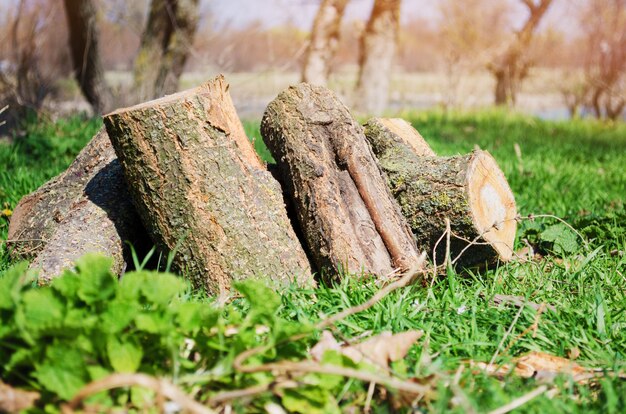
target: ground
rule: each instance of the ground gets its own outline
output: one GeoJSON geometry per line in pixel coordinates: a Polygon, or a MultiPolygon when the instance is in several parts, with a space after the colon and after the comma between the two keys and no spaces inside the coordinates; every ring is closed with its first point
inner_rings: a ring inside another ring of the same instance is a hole
{"type": "MultiPolygon", "coordinates": [[[[500,112],[447,113],[432,112],[400,114],[418,129],[437,153],[444,155],[465,153],[477,146],[492,153],[510,182],[521,216],[516,248],[531,246],[537,254],[529,261],[514,261],[483,272],[449,272],[426,287],[417,285],[395,290],[371,308],[336,322],[335,337],[345,339],[364,337],[386,331],[424,330],[424,335],[403,360],[391,365],[395,376],[420,379],[416,382],[432,386],[433,394],[414,404],[421,411],[485,412],[496,409],[536,389],[544,393],[522,405],[519,412],[624,412],[626,408],[626,382],[614,374],[626,372],[626,209],[624,202],[626,187],[626,125],[583,121],[551,122],[500,112]],[[469,361],[503,364],[534,350],[572,359],[582,366],[600,370],[605,376],[581,385],[567,375],[524,378],[511,374],[498,379],[471,368],[469,361]],[[511,296],[528,305],[520,307],[510,303],[494,303],[511,296]]],[[[122,287],[111,283],[97,260],[91,258],[80,270],[83,280],[100,280],[103,286],[90,290],[78,282],[41,289],[17,281],[12,306],[0,305],[0,377],[18,386],[40,391],[52,408],[88,381],[109,372],[131,370],[167,377],[199,401],[214,401],[217,389],[237,389],[264,384],[281,384],[289,378],[269,372],[244,374],[233,371],[232,358],[255,345],[269,343],[269,348],[252,357],[247,363],[308,359],[308,350],[321,336],[311,325],[366,300],[381,288],[374,281],[345,278],[342,282],[306,291],[292,286],[279,298],[255,284],[240,286],[242,296],[221,308],[213,300],[177,284],[177,280],[144,273],[129,277],[122,287]],[[82,363],[63,365],[52,351],[82,349],[82,363]],[[104,329],[115,310],[131,317],[124,327],[104,329]],[[88,326],[87,317],[71,325],[68,316],[79,309],[99,321],[88,326]],[[65,325],[45,325],[48,309],[57,309],[65,325]],[[172,288],[170,293],[159,295],[158,276],[172,288]],[[213,310],[211,316],[192,312],[196,303],[213,310]],[[151,309],[161,319],[148,323],[142,309],[151,309]],[[310,332],[302,339],[283,342],[294,333],[310,332]],[[37,302],[49,305],[40,315],[34,311],[37,302]],[[68,295],[70,285],[84,294],[68,295]],[[104,349],[99,338],[108,338],[104,349]],[[259,334],[260,326],[270,330],[259,334]]],[[[5,239],[10,211],[21,197],[64,169],[99,127],[101,121],[72,118],[53,123],[32,120],[12,143],[0,143],[0,204],[0,237],[5,239]]],[[[257,395],[228,401],[238,411],[261,410],[272,401],[297,412],[330,412],[338,406],[344,411],[367,406],[367,384],[328,375],[311,374],[297,378],[298,389],[271,388],[257,395]]],[[[396,403],[409,410],[401,395],[381,392],[378,387],[371,402],[373,412],[389,412],[396,403]]],[[[89,402],[103,404],[140,405],[134,387],[89,402]]],[[[268,154],[259,137],[257,120],[244,123],[259,152],[268,160],[268,154]]],[[[0,269],[12,266],[4,245],[0,247],[0,269]]],[[[11,271],[0,278],[0,283],[7,283],[11,271]]]]}

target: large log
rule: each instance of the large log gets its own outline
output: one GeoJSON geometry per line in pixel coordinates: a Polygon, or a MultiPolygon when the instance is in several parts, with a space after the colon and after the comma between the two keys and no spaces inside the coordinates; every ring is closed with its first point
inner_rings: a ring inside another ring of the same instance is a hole
{"type": "Polygon", "coordinates": [[[76,259],[87,253],[98,252],[113,258],[112,271],[119,275],[125,270],[129,251],[124,241],[139,242],[144,232],[130,200],[121,168],[105,131],[103,127],[77,157],[67,170],[45,184],[33,193],[22,198],[14,210],[8,232],[12,257],[16,259],[32,259],[31,268],[39,269],[40,282],[45,282],[58,275],[65,269],[72,267],[76,259]]]}
{"type": "Polygon", "coordinates": [[[408,268],[419,263],[417,248],[407,225],[389,191],[364,136],[362,127],[356,123],[345,106],[327,89],[303,83],[285,90],[267,107],[261,125],[261,132],[273,156],[284,179],[286,190],[294,202],[298,218],[311,255],[320,270],[329,270],[334,276],[344,270],[351,272],[365,272],[381,275],[391,272],[395,267],[408,268]]]}
{"type": "MultiPolygon", "coordinates": [[[[431,257],[435,245],[446,229],[445,219],[450,219],[451,235],[450,252],[453,259],[463,252],[457,264],[466,266],[479,264],[496,258],[505,261],[511,259],[516,227],[516,207],[513,195],[504,175],[493,158],[488,152],[477,150],[468,155],[448,157],[437,157],[419,134],[406,121],[373,118],[365,126],[365,133],[382,169],[386,175],[389,188],[400,205],[403,215],[407,219],[419,245],[426,249],[431,257]],[[469,241],[476,242],[465,251],[469,241]]],[[[441,264],[445,257],[446,242],[444,238],[439,244],[436,254],[436,261],[441,264]]]]}
{"type": "Polygon", "coordinates": [[[280,187],[257,156],[243,129],[228,92],[228,86],[222,76],[199,87],[111,113],[104,117],[105,124],[123,168],[137,210],[156,244],[167,251],[175,251],[174,265],[192,280],[197,287],[204,287],[214,294],[229,290],[232,281],[252,277],[264,278],[282,283],[295,279],[301,283],[311,283],[311,272],[307,258],[290,224],[285,208],[280,187]]]}

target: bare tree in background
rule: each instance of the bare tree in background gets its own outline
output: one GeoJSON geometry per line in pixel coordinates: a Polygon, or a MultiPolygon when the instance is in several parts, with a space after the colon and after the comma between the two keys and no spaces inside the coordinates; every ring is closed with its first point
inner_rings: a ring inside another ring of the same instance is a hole
{"type": "MultiPolygon", "coordinates": [[[[441,0],[438,4],[441,21],[438,33],[439,44],[438,53],[444,64],[446,79],[443,104],[447,107],[452,107],[461,103],[461,90],[481,86],[476,84],[475,74],[484,70],[485,66],[490,60],[498,44],[509,32],[510,3],[504,1],[482,0],[441,0]]],[[[463,104],[468,104],[466,95],[463,104]]]]}
{"type": "Polygon", "coordinates": [[[69,40],[75,77],[84,95],[96,114],[102,114],[110,110],[112,100],[110,91],[106,84],[99,48],[99,31],[97,25],[97,10],[93,0],[64,0],[69,32],[69,40]]]}
{"type": "Polygon", "coordinates": [[[142,101],[159,97],[165,94],[175,92],[178,88],[178,83],[193,42],[199,19],[198,6],[198,0],[152,0],[147,23],[142,36],[140,49],[136,58],[134,66],[134,78],[136,98],[142,101]]]}
{"type": "Polygon", "coordinates": [[[361,39],[359,65],[359,72],[356,90],[355,108],[361,111],[376,114],[380,113],[386,108],[389,97],[389,87],[393,61],[397,44],[399,30],[400,10],[401,0],[375,0],[369,20],[361,39]]]}
{"type": "Polygon", "coordinates": [[[308,47],[302,73],[302,81],[319,85],[326,85],[330,73],[332,60],[337,50],[340,36],[340,30],[342,18],[347,4],[349,0],[323,0],[319,8],[313,24],[310,41],[308,47]]]}
{"type": "Polygon", "coordinates": [[[585,56],[585,82],[586,100],[597,118],[618,119],[626,106],[626,0],[590,0],[580,16],[581,25],[586,35],[585,56]]]}
{"type": "Polygon", "coordinates": [[[20,121],[30,111],[37,113],[43,109],[49,97],[58,94],[58,80],[66,75],[70,70],[68,50],[64,25],[59,25],[58,21],[63,18],[63,11],[58,2],[45,0],[21,0],[3,9],[4,15],[4,23],[0,30],[0,38],[5,39],[0,46],[0,107],[9,106],[3,114],[6,124],[0,128],[2,133],[18,125],[20,121]]]}
{"type": "Polygon", "coordinates": [[[503,52],[496,55],[495,59],[488,64],[488,68],[496,78],[495,97],[495,105],[514,105],[516,101],[516,97],[521,81],[527,76],[531,63],[527,55],[527,51],[532,41],[534,33],[542,18],[553,0],[521,0],[528,9],[530,15],[520,30],[516,32],[513,41],[508,44],[503,52]]]}

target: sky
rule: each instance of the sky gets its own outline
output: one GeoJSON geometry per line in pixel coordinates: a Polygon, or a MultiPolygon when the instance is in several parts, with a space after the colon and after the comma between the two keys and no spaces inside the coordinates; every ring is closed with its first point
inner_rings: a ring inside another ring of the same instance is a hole
{"type": "MultiPolygon", "coordinates": [[[[269,27],[289,23],[306,30],[310,30],[316,12],[319,5],[319,0],[201,0],[202,10],[210,10],[216,19],[236,27],[243,27],[252,22],[259,21],[269,27]]],[[[427,20],[439,18],[438,7],[439,0],[403,0],[401,17],[404,24],[419,15],[427,20]]],[[[576,31],[571,20],[566,18],[568,11],[582,0],[555,0],[544,20],[544,25],[551,24],[566,32],[572,33],[576,31]]],[[[367,20],[374,0],[351,0],[346,9],[345,20],[367,20]]],[[[495,2],[508,1],[517,6],[513,19],[514,23],[521,25],[526,16],[526,11],[519,1],[505,0],[492,0],[495,2]]]]}
{"type": "MultiPolygon", "coordinates": [[[[304,29],[310,28],[319,5],[319,1],[313,0],[202,0],[203,9],[209,8],[222,19],[229,21],[233,24],[243,26],[250,22],[258,20],[269,26],[291,22],[295,25],[304,29]]],[[[435,17],[436,11],[436,1],[428,0],[405,0],[403,5],[402,18],[407,21],[413,14],[418,12],[435,17]]],[[[348,3],[345,16],[346,20],[363,20],[367,19],[374,0],[352,0],[348,3]]]]}
{"type": "MultiPolygon", "coordinates": [[[[210,12],[218,24],[242,28],[254,22],[260,22],[267,27],[282,25],[290,23],[304,30],[310,30],[314,17],[319,6],[320,0],[200,0],[201,11],[208,14],[210,12]]],[[[571,12],[587,0],[554,0],[542,22],[541,27],[551,26],[561,30],[570,35],[579,33],[571,12]]],[[[437,21],[440,17],[438,6],[441,0],[402,0],[401,7],[401,18],[403,25],[418,16],[423,19],[437,21]]],[[[366,20],[371,10],[374,0],[349,0],[343,21],[366,20]]],[[[500,2],[509,2],[514,6],[516,11],[513,15],[513,23],[519,27],[525,20],[527,12],[520,0],[490,0],[495,3],[500,2]]],[[[110,1],[114,2],[135,1],[144,3],[147,12],[147,5],[150,0],[101,0],[105,2],[110,1]]],[[[0,0],[0,4],[5,3],[15,5],[20,0],[0,0]]],[[[466,0],[455,0],[461,2],[466,0]]]]}

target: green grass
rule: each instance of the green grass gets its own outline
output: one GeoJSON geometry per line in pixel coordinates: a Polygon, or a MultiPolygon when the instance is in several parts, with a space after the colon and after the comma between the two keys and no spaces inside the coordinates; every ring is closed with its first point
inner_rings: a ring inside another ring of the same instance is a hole
{"type": "MultiPolygon", "coordinates": [[[[101,125],[101,120],[89,120],[80,117],[66,118],[55,123],[45,120],[29,119],[24,123],[23,134],[12,138],[12,142],[0,141],[0,198],[0,210],[8,209],[12,210],[23,196],[35,190],[45,182],[66,169],[78,153],[97,131],[101,125]]],[[[0,239],[6,239],[9,221],[6,215],[2,214],[0,218],[0,239]]],[[[6,247],[3,242],[0,246],[0,269],[5,269],[9,261],[6,252],[6,247]]]]}
{"type": "MultiPolygon", "coordinates": [[[[577,362],[584,366],[626,372],[626,210],[623,202],[626,191],[626,125],[618,124],[607,125],[590,121],[548,122],[501,112],[456,113],[402,113],[403,118],[411,121],[439,155],[449,155],[471,151],[476,145],[492,153],[508,178],[521,215],[549,213],[565,219],[587,238],[589,247],[579,243],[563,251],[545,237],[546,230],[556,222],[549,219],[521,222],[518,234],[518,248],[525,237],[542,251],[543,257],[531,263],[512,262],[484,272],[459,274],[450,271],[430,288],[415,286],[395,291],[369,310],[350,317],[336,325],[344,338],[389,330],[397,332],[409,329],[423,329],[426,335],[394,369],[400,376],[417,377],[436,383],[437,398],[419,403],[420,410],[431,412],[468,412],[468,407],[482,413],[499,407],[543,384],[540,379],[520,379],[511,375],[501,380],[470,370],[465,363],[468,359],[488,362],[500,348],[496,363],[504,363],[533,349],[564,357],[574,348],[581,350],[577,362]],[[491,300],[496,294],[517,295],[536,303],[546,302],[555,308],[540,315],[536,331],[517,337],[535,322],[537,312],[529,307],[495,306],[491,300]],[[457,389],[447,386],[461,367],[457,389]],[[521,156],[516,155],[515,144],[521,149],[521,156]]],[[[28,124],[27,135],[11,144],[0,144],[0,201],[12,209],[20,198],[68,166],[77,151],[97,129],[100,123],[75,118],[54,124],[28,124]]],[[[285,291],[276,321],[270,318],[276,340],[300,326],[304,327],[367,299],[379,288],[374,281],[359,281],[348,278],[336,285],[307,290],[290,287],[285,291]]],[[[591,385],[576,385],[565,375],[547,383],[555,392],[538,397],[522,406],[519,412],[592,412],[617,413],[626,411],[626,381],[607,377],[591,385]]],[[[198,365],[189,370],[197,370],[199,399],[211,393],[215,387],[236,388],[273,380],[272,374],[241,375],[229,372],[234,351],[223,341],[219,355],[225,361],[218,370],[198,365]]],[[[318,336],[314,335],[296,343],[273,347],[259,360],[302,359],[318,336]]],[[[367,385],[349,381],[327,391],[336,398],[343,396],[340,407],[364,406],[367,385]]],[[[223,311],[221,326],[248,321],[259,303],[238,299],[223,311]]],[[[252,402],[238,401],[234,409],[260,411],[269,398],[280,403],[281,399],[267,392],[252,402]]],[[[269,155],[258,135],[258,123],[248,121],[244,126],[264,159],[269,155]]],[[[174,377],[166,361],[152,360],[152,373],[174,377]]],[[[265,341],[261,336],[234,341],[233,349],[243,349],[265,341]]],[[[374,412],[390,412],[392,403],[375,394],[374,412]]],[[[0,218],[0,235],[6,236],[7,218],[0,218]]],[[[3,269],[12,264],[3,252],[0,265],[3,269]]],[[[194,387],[179,379],[187,391],[194,387]]]]}

